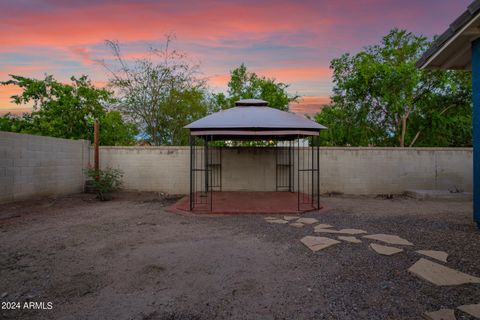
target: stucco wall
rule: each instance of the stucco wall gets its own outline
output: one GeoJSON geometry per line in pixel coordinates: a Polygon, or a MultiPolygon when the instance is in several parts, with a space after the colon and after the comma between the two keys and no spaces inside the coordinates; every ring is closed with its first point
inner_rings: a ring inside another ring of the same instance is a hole
{"type": "Polygon", "coordinates": [[[0,202],[6,202],[47,195],[55,195],[82,192],[84,183],[83,168],[87,166],[89,158],[89,142],[85,140],[70,140],[5,132],[0,132],[0,202]]]}
{"type": "MultiPolygon", "coordinates": [[[[465,191],[472,191],[472,150],[464,148],[416,148],[412,149],[388,148],[320,148],[321,192],[339,192],[347,194],[380,194],[401,193],[408,189],[452,189],[456,187],[465,191]]],[[[189,147],[102,147],[100,151],[101,167],[110,166],[124,170],[124,188],[133,190],[160,191],[172,194],[187,194],[189,189],[189,147]]],[[[275,189],[275,152],[271,149],[261,151],[249,148],[227,148],[222,150],[222,180],[223,190],[263,190],[267,191],[275,189]]]]}

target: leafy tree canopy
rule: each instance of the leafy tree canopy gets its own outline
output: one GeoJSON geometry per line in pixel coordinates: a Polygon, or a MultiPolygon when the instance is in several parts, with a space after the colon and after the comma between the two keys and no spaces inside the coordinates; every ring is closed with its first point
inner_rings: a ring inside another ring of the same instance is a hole
{"type": "Polygon", "coordinates": [[[185,53],[170,48],[173,37],[168,35],[165,47],[158,49],[150,49],[149,55],[131,62],[127,62],[120,50],[118,42],[107,41],[107,45],[111,50],[115,58],[114,62],[110,64],[102,62],[110,74],[110,84],[117,94],[119,99],[119,110],[137,124],[146,139],[154,145],[184,145],[188,143],[188,131],[182,127],[211,112],[211,99],[204,80],[198,77],[199,67],[190,60],[185,53]]]}
{"type": "Polygon", "coordinates": [[[417,69],[414,64],[431,44],[425,37],[415,35],[405,30],[394,29],[382,39],[380,44],[366,47],[363,51],[353,55],[347,53],[332,61],[334,87],[331,105],[325,108],[316,116],[316,120],[330,128],[323,135],[322,143],[326,145],[381,146],[470,146],[472,141],[471,124],[471,79],[469,73],[458,71],[431,71],[417,69]]]}
{"type": "Polygon", "coordinates": [[[86,75],[79,78],[71,77],[72,84],[65,84],[57,81],[50,75],[41,80],[20,76],[12,75],[11,79],[0,83],[2,85],[15,85],[22,89],[22,93],[11,97],[13,102],[17,104],[33,103],[33,111],[19,116],[8,114],[0,118],[0,130],[7,131],[40,135],[71,139],[84,139],[93,140],[93,119],[98,119],[102,125],[101,136],[101,143],[105,145],[126,145],[134,143],[137,131],[135,126],[125,122],[117,111],[107,111],[106,107],[115,101],[111,92],[105,89],[95,88],[86,75]]]}
{"type": "Polygon", "coordinates": [[[230,72],[231,78],[228,84],[228,88],[227,95],[221,93],[216,95],[216,104],[219,109],[225,109],[233,107],[236,101],[243,99],[261,99],[269,102],[269,106],[285,111],[288,111],[288,106],[290,102],[298,102],[299,96],[289,94],[287,91],[289,85],[281,82],[277,82],[275,79],[267,78],[263,76],[259,76],[253,72],[249,72],[244,64],[242,64],[238,67],[230,72]]]}

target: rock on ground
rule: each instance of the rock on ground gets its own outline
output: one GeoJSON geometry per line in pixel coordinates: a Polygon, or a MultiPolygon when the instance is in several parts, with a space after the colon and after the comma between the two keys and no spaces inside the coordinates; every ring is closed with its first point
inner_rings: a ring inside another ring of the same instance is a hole
{"type": "Polygon", "coordinates": [[[458,309],[467,313],[479,319],[480,319],[480,304],[472,304],[470,305],[463,305],[459,307],[458,308],[458,309]]]}
{"type": "Polygon", "coordinates": [[[407,270],[419,277],[436,285],[441,286],[448,286],[465,284],[470,283],[480,283],[480,278],[472,276],[436,263],[426,259],[421,258],[411,267],[407,270]]]}
{"type": "Polygon", "coordinates": [[[443,251],[427,250],[417,250],[416,252],[423,255],[430,257],[442,262],[447,262],[448,255],[449,254],[443,251]]]}
{"type": "Polygon", "coordinates": [[[287,224],[288,222],[288,221],[281,219],[270,219],[265,221],[269,222],[267,223],[283,224],[287,224]]]}
{"type": "Polygon", "coordinates": [[[295,227],[300,228],[304,227],[304,224],[296,222],[292,223],[290,223],[290,227],[291,226],[295,227]]]}
{"type": "Polygon", "coordinates": [[[330,238],[324,237],[307,236],[303,238],[302,237],[301,242],[311,250],[315,252],[321,250],[322,250],[336,244],[340,243],[341,242],[330,238]]]}
{"type": "Polygon", "coordinates": [[[431,312],[427,312],[424,314],[426,319],[429,320],[456,320],[455,313],[454,315],[454,310],[450,309],[439,309],[441,310],[431,312]]]}
{"type": "Polygon", "coordinates": [[[370,246],[373,250],[379,254],[389,256],[399,253],[403,251],[403,249],[387,246],[371,243],[370,246]]]}
{"type": "Polygon", "coordinates": [[[353,243],[361,243],[363,242],[359,239],[353,236],[338,236],[338,239],[348,242],[353,243]]]}
{"type": "Polygon", "coordinates": [[[407,240],[400,237],[396,235],[384,234],[375,234],[371,235],[362,236],[365,238],[376,240],[390,244],[399,245],[413,245],[413,243],[412,243],[407,240]]]}
{"type": "Polygon", "coordinates": [[[313,224],[318,222],[318,220],[314,218],[300,218],[296,221],[304,224],[313,224]]]}

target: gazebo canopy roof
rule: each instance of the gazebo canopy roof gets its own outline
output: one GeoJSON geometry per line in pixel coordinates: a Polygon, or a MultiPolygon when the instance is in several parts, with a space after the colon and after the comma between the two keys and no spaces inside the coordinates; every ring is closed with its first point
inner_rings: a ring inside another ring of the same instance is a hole
{"type": "Polygon", "coordinates": [[[207,136],[216,136],[228,138],[250,138],[260,137],[264,139],[268,137],[279,137],[312,136],[319,135],[320,130],[327,129],[324,126],[302,116],[289,112],[282,111],[274,108],[268,107],[268,102],[262,100],[252,99],[244,99],[236,102],[235,107],[218,112],[212,114],[193,122],[184,128],[190,129],[192,135],[207,136]]]}

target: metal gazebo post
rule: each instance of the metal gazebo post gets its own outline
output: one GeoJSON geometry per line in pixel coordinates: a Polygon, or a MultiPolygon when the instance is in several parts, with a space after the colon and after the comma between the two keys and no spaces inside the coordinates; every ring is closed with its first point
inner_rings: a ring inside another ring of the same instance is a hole
{"type": "Polygon", "coordinates": [[[189,202],[190,211],[193,210],[194,199],[193,198],[193,189],[194,191],[193,181],[194,177],[193,176],[194,172],[193,171],[194,151],[194,146],[193,148],[194,141],[194,137],[190,134],[189,138],[190,146],[190,200],[189,198],[190,204],[189,202]]]}
{"type": "Polygon", "coordinates": [[[297,206],[299,212],[300,210],[300,169],[300,137],[298,134],[297,139],[297,180],[297,206]]]}
{"type": "Polygon", "coordinates": [[[317,210],[320,210],[320,151],[320,133],[319,131],[319,135],[317,138],[317,144],[316,148],[317,158],[317,182],[316,180],[317,186],[317,210]]]}
{"type": "MultiPolygon", "coordinates": [[[[94,168],[98,175],[99,166],[100,168],[99,161],[99,152],[100,132],[100,125],[98,120],[96,118],[94,121],[94,168]]],[[[98,181],[98,176],[97,179],[98,181]]]]}

